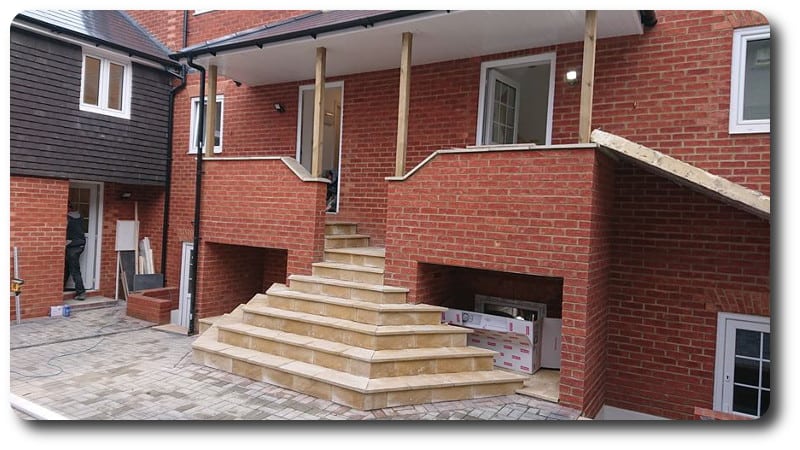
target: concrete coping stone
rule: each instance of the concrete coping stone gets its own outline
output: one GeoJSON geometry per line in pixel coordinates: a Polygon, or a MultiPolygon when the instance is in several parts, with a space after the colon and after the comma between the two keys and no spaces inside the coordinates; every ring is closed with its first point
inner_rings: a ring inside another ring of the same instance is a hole
{"type": "Polygon", "coordinates": [[[207,157],[203,156],[203,161],[248,161],[271,160],[279,160],[285,164],[302,182],[320,182],[330,184],[330,180],[323,177],[313,177],[306,168],[301,165],[295,158],[283,156],[271,156],[237,157],[207,157]]]}

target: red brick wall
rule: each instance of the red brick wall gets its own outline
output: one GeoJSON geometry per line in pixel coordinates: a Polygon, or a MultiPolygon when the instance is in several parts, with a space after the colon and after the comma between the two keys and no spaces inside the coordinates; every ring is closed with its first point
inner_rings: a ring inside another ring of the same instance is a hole
{"type": "MultiPolygon", "coordinates": [[[[25,281],[20,298],[20,316],[24,319],[49,315],[49,307],[62,304],[65,247],[67,202],[69,184],[66,180],[14,176],[10,178],[10,228],[9,263],[10,277],[14,277],[14,247],[18,248],[18,261],[20,277],[25,281]]],[[[16,320],[15,298],[12,294],[10,301],[10,318],[16,320]]]]}
{"type": "MultiPolygon", "coordinates": [[[[761,15],[743,12],[659,11],[659,24],[642,35],[599,40],[595,83],[594,126],[633,140],[754,189],[769,193],[770,135],[728,135],[727,129],[730,82],[730,52],[733,26],[763,22],[761,15]],[[698,34],[709,39],[703,45],[689,46],[686,39],[697,40],[698,34]]],[[[413,67],[407,164],[408,170],[437,149],[474,145],[481,62],[547,52],[557,52],[553,144],[567,144],[576,142],[580,86],[570,86],[560,81],[564,71],[581,65],[582,42],[413,67]]],[[[399,70],[388,70],[335,78],[344,81],[341,192],[340,212],[331,219],[358,221],[361,232],[372,236],[374,245],[384,245],[386,206],[386,177],[394,174],[399,70]]],[[[221,81],[218,89],[225,94],[224,155],[296,155],[297,87],[307,81],[260,87],[235,86],[231,81],[221,81]],[[272,103],[280,101],[288,108],[286,113],[278,114],[271,110],[272,103]]],[[[196,82],[191,81],[186,94],[179,97],[176,119],[176,152],[188,147],[189,95],[197,95],[196,82]]]]}
{"type": "Polygon", "coordinates": [[[593,243],[588,213],[592,207],[593,180],[595,149],[570,149],[564,150],[454,154],[439,155],[406,181],[389,183],[387,221],[386,284],[408,287],[410,302],[418,302],[418,262],[563,278],[563,340],[560,400],[565,404],[582,408],[587,395],[581,381],[586,369],[585,344],[590,260],[589,249],[593,243]]]}
{"type": "Polygon", "coordinates": [[[257,293],[262,291],[264,267],[264,253],[263,249],[252,247],[233,245],[226,245],[207,242],[201,244],[198,283],[198,293],[196,308],[196,318],[211,317],[229,313],[239,305],[248,301],[257,293]]]}
{"type": "MultiPolygon", "coordinates": [[[[139,226],[139,240],[148,236],[153,253],[154,269],[156,273],[161,273],[161,258],[163,222],[164,194],[164,188],[155,186],[142,186],[105,183],[103,191],[103,218],[101,272],[99,287],[99,294],[110,298],[114,298],[116,290],[115,286],[117,265],[116,252],[116,228],[118,220],[133,220],[138,214],[139,226]],[[121,193],[131,193],[131,197],[127,199],[121,199],[121,193]]],[[[119,296],[124,296],[120,287],[119,296]]]]}
{"type": "MultiPolygon", "coordinates": [[[[322,252],[324,244],[324,208],[326,184],[321,182],[302,182],[281,160],[207,160],[204,164],[204,183],[201,225],[201,237],[204,242],[209,242],[288,250],[286,265],[286,274],[311,274],[311,263],[322,260],[322,252]]],[[[218,278],[218,273],[204,271],[198,276],[205,286],[209,285],[203,280],[209,277],[218,278]]],[[[199,292],[198,303],[208,298],[204,292],[199,292]]],[[[205,258],[201,250],[200,260],[205,258]]]]}
{"type": "Polygon", "coordinates": [[[614,406],[677,419],[692,419],[695,406],[712,408],[717,311],[770,316],[770,223],[637,169],[626,166],[617,170],[613,242],[613,261],[610,278],[607,404],[614,406]]]}
{"type": "MultiPolygon", "coordinates": [[[[658,24],[641,36],[599,40],[597,46],[597,58],[592,126],[624,137],[769,195],[770,191],[770,134],[732,135],[728,133],[732,37],[733,28],[768,23],[764,17],[753,11],[658,11],[658,24]]],[[[557,113],[554,125],[554,142],[570,143],[576,140],[580,85],[568,86],[558,78],[556,96],[557,113]]],[[[567,69],[580,66],[580,44],[560,46],[557,59],[558,73],[561,78],[567,69]]]]}
{"type": "MultiPolygon", "coordinates": [[[[593,180],[592,204],[590,212],[582,212],[581,220],[590,220],[591,235],[585,323],[573,322],[577,329],[584,329],[585,371],[582,378],[586,395],[583,411],[585,415],[592,417],[602,408],[606,397],[607,348],[606,344],[608,307],[608,277],[611,264],[612,240],[612,229],[615,165],[614,161],[603,153],[598,152],[595,162],[593,180]]],[[[565,316],[574,315],[564,312],[565,316]]]]}
{"type": "MultiPolygon", "coordinates": [[[[302,14],[308,11],[288,10],[217,10],[194,16],[194,10],[188,10],[188,24],[187,46],[228,35],[234,32],[268,24],[302,14]]],[[[178,51],[183,47],[184,25],[184,10],[126,10],[128,14],[151,33],[156,38],[173,51],[178,51]]]]}
{"type": "Polygon", "coordinates": [[[263,277],[262,292],[264,292],[274,283],[280,283],[285,284],[287,281],[287,265],[288,253],[286,250],[276,249],[264,249],[264,272],[263,277]]]}

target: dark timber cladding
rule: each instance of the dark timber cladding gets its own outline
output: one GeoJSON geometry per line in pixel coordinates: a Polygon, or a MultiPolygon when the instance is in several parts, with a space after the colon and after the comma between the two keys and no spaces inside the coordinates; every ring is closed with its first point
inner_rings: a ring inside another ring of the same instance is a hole
{"type": "Polygon", "coordinates": [[[162,71],[133,63],[131,118],[125,119],[79,110],[82,66],[82,51],[80,47],[13,28],[10,34],[10,174],[153,185],[163,185],[166,175],[169,75],[162,71]]]}

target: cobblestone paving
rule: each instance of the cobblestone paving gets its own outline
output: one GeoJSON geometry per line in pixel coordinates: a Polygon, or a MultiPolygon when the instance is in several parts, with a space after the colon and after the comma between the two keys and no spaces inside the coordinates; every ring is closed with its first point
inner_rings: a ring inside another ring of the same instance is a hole
{"type": "Polygon", "coordinates": [[[577,420],[578,411],[526,396],[514,395],[464,401],[455,401],[361,411],[271,385],[191,363],[191,344],[196,338],[151,329],[153,324],[125,316],[125,306],[116,307],[74,312],[70,317],[34,319],[10,326],[10,382],[11,392],[50,410],[76,420],[398,420],[430,421],[447,420],[485,420],[508,421],[549,420],[577,420]]]}

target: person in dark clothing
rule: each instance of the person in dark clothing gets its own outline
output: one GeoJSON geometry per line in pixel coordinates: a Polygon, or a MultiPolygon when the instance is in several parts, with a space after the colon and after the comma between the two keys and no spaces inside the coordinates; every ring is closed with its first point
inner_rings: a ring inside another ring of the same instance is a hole
{"type": "Polygon", "coordinates": [[[73,279],[75,284],[76,300],[85,300],[85,288],[83,283],[80,266],[80,257],[84,250],[85,246],[85,237],[80,212],[74,210],[71,202],[68,203],[69,210],[67,215],[66,252],[66,260],[68,273],[73,279]]]}
{"type": "Polygon", "coordinates": [[[326,202],[326,212],[337,212],[337,192],[338,182],[336,179],[336,175],[334,170],[330,169],[325,172],[324,176],[331,181],[328,185],[327,189],[326,202]]]}

